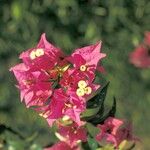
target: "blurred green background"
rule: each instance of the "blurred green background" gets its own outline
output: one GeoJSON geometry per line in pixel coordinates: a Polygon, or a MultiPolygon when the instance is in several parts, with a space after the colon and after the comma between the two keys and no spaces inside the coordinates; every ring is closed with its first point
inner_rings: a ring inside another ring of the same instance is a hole
{"type": "Polygon", "coordinates": [[[9,126],[20,132],[25,136],[30,137],[37,133],[36,142],[43,146],[54,141],[55,139],[46,122],[31,110],[25,108],[25,105],[20,103],[19,92],[15,87],[16,82],[13,75],[9,72],[9,68],[19,62],[18,56],[22,51],[35,46],[44,31],[47,35],[47,39],[65,51],[65,52],[70,54],[75,48],[92,44],[100,40],[104,41],[102,51],[107,53],[107,57],[102,61],[108,73],[103,76],[110,82],[107,98],[107,104],[111,105],[113,96],[116,96],[118,104],[117,117],[128,119],[133,122],[135,134],[141,138],[142,142],[139,149],[144,150],[149,150],[150,120],[150,70],[136,68],[129,63],[128,55],[143,39],[145,31],[150,31],[150,0],[23,0],[0,0],[0,122],[9,126]]]}

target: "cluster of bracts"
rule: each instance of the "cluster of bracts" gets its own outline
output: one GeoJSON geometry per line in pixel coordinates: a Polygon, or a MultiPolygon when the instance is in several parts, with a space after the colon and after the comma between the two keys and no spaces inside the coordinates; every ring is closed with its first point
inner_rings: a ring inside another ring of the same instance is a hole
{"type": "Polygon", "coordinates": [[[136,67],[143,68],[150,68],[150,32],[146,31],[148,32],[145,32],[145,37],[143,42],[137,46],[135,50],[130,54],[130,62],[136,66],[136,67]]]}
{"type": "MultiPolygon", "coordinates": [[[[81,150],[81,143],[86,143],[88,138],[89,134],[88,130],[86,126],[87,122],[86,119],[82,119],[82,115],[86,112],[87,108],[87,104],[96,94],[98,90],[103,87],[95,81],[96,76],[96,72],[103,73],[104,69],[101,65],[101,59],[107,55],[100,52],[101,46],[101,42],[96,43],[96,44],[77,49],[69,56],[65,55],[60,49],[54,46],[46,40],[45,34],[43,34],[39,42],[36,47],[30,49],[24,52],[20,56],[22,63],[15,66],[10,69],[14,74],[18,82],[17,88],[18,87],[20,91],[21,102],[23,100],[27,107],[33,108],[38,114],[46,119],[50,127],[55,126],[58,128],[55,134],[60,141],[51,147],[44,149],[47,150],[81,150]]],[[[112,116],[107,116],[105,120],[101,121],[103,122],[94,126],[98,129],[98,132],[94,138],[99,144],[102,148],[102,140],[113,145],[114,149],[118,149],[120,143],[124,140],[135,140],[131,133],[131,128],[129,124],[125,125],[124,121],[116,118],[112,116]]]]}

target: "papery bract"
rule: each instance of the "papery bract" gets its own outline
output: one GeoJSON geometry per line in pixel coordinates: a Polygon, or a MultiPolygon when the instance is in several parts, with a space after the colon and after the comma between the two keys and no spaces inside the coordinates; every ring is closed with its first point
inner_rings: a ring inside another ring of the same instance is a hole
{"type": "Polygon", "coordinates": [[[139,46],[138,49],[137,47],[135,51],[130,54],[130,62],[134,64],[135,66],[143,68],[149,68],[150,66],[150,50],[146,47],[143,45],[139,46]]]}
{"type": "Polygon", "coordinates": [[[85,128],[86,127],[80,127],[76,124],[74,124],[67,126],[63,126],[61,125],[59,126],[58,133],[56,133],[56,135],[61,141],[65,142],[72,148],[78,145],[78,143],[82,142],[86,142],[87,140],[87,132],[85,128]]]}
{"type": "MultiPolygon", "coordinates": [[[[68,59],[76,68],[81,70],[82,71],[93,71],[99,67],[98,62],[107,55],[103,53],[100,53],[101,46],[101,42],[98,43],[94,45],[87,46],[82,48],[76,49],[70,57],[68,57],[68,59]]],[[[102,68],[101,66],[100,68],[102,68]]]]}
{"type": "Polygon", "coordinates": [[[96,136],[96,140],[99,141],[105,140],[110,143],[114,145],[117,148],[122,141],[125,140],[133,140],[135,139],[132,134],[131,127],[129,124],[126,126],[121,126],[125,123],[122,120],[110,117],[104,121],[104,124],[100,125],[98,125],[98,128],[100,128],[100,133],[96,136]]]}
{"type": "Polygon", "coordinates": [[[145,38],[143,43],[138,46],[130,55],[130,62],[136,66],[136,67],[145,68],[149,68],[150,66],[150,32],[146,32],[145,34],[145,38]]]}
{"type": "Polygon", "coordinates": [[[42,69],[47,70],[54,68],[54,66],[60,61],[58,60],[64,56],[60,49],[57,48],[47,41],[46,39],[45,32],[44,35],[43,33],[39,42],[35,47],[28,50],[22,53],[21,53],[20,57],[26,65],[27,65],[33,68],[38,70],[42,69]]]}
{"type": "Polygon", "coordinates": [[[145,32],[145,34],[144,43],[148,46],[150,46],[150,32],[146,31],[148,32],[145,32]]]}
{"type": "Polygon", "coordinates": [[[29,67],[22,63],[17,65],[16,66],[11,68],[10,70],[13,71],[14,74],[18,82],[18,87],[20,90],[21,94],[21,102],[24,98],[25,104],[26,102],[27,107],[34,106],[39,106],[44,105],[44,104],[51,95],[52,93],[52,89],[51,87],[52,83],[46,81],[50,80],[49,79],[48,75],[41,71],[34,71],[29,68],[29,67]]]}
{"type": "Polygon", "coordinates": [[[45,148],[43,149],[46,150],[80,150],[80,148],[75,146],[76,147],[71,148],[67,143],[63,142],[59,142],[55,144],[51,147],[45,148]]]}
{"type": "Polygon", "coordinates": [[[133,136],[132,130],[132,126],[129,122],[128,124],[126,124],[121,128],[117,131],[116,136],[117,143],[121,144],[120,143],[124,140],[131,141],[138,141],[139,139],[137,137],[133,136]]]}
{"type": "Polygon", "coordinates": [[[60,86],[61,84],[64,88],[65,86],[66,92],[71,96],[74,92],[79,98],[79,99],[83,100],[87,98],[90,94],[96,91],[96,90],[101,86],[93,83],[95,76],[93,72],[89,73],[87,71],[87,73],[79,71],[75,69],[70,69],[64,73],[63,77],[60,82],[60,86]]]}
{"type": "Polygon", "coordinates": [[[111,143],[115,145],[116,147],[118,144],[116,140],[116,135],[117,131],[123,123],[123,121],[115,118],[110,117],[106,120],[105,120],[104,124],[100,125],[98,125],[98,128],[100,128],[100,132],[96,137],[97,141],[106,140],[106,141],[111,143]]]}
{"type": "Polygon", "coordinates": [[[84,111],[86,106],[84,102],[79,99],[68,95],[60,88],[60,89],[55,90],[51,98],[50,104],[42,108],[36,109],[39,111],[41,111],[41,113],[40,113],[48,122],[51,127],[55,121],[64,117],[64,116],[68,116],[71,120],[75,122],[79,125],[82,125],[82,121],[80,119],[80,113],[84,111]]]}

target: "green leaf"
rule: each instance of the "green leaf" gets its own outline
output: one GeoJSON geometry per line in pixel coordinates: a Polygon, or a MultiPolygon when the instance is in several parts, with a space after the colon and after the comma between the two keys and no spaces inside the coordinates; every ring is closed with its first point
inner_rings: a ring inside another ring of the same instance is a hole
{"type": "Polygon", "coordinates": [[[1,124],[0,127],[0,134],[1,134],[6,130],[6,126],[1,124]]]}
{"type": "Polygon", "coordinates": [[[3,132],[7,131],[16,135],[21,139],[24,139],[24,137],[19,133],[10,127],[5,126],[7,125],[1,124],[0,127],[0,134],[4,133],[3,132]]]}
{"type": "Polygon", "coordinates": [[[93,124],[94,125],[96,125],[102,123],[109,117],[114,117],[115,116],[116,108],[116,100],[114,96],[112,108],[109,110],[109,112],[102,116],[102,115],[98,113],[95,117],[96,118],[93,118],[87,121],[93,124]]]}
{"type": "Polygon", "coordinates": [[[98,148],[98,144],[95,139],[94,139],[90,137],[88,137],[88,144],[91,150],[96,150],[98,148]]]}
{"type": "Polygon", "coordinates": [[[99,109],[99,107],[95,108],[86,109],[81,115],[81,118],[94,116],[95,115],[98,113],[99,109]]]}
{"type": "Polygon", "coordinates": [[[90,123],[86,123],[86,127],[87,129],[89,134],[93,137],[95,137],[100,131],[100,129],[99,129],[90,123]]]}
{"type": "Polygon", "coordinates": [[[92,99],[87,102],[87,108],[88,112],[87,113],[85,112],[84,114],[85,116],[81,119],[88,121],[92,119],[95,119],[95,116],[98,115],[98,118],[102,116],[104,111],[104,103],[107,92],[108,87],[109,83],[109,81],[100,91],[99,93],[95,95],[92,99]],[[86,115],[87,114],[87,117],[86,115]]]}
{"type": "Polygon", "coordinates": [[[87,108],[95,108],[101,106],[104,102],[107,92],[108,87],[109,85],[109,81],[100,91],[99,93],[90,100],[87,102],[87,108]]]}
{"type": "Polygon", "coordinates": [[[112,107],[108,114],[108,116],[114,117],[116,112],[116,98],[114,96],[113,103],[112,107]]]}
{"type": "Polygon", "coordinates": [[[25,150],[25,143],[24,142],[19,140],[15,140],[15,141],[10,140],[6,142],[8,143],[7,144],[8,150],[25,150]]]}
{"type": "Polygon", "coordinates": [[[29,138],[28,136],[26,139],[27,142],[31,142],[35,140],[37,138],[38,134],[38,132],[33,133],[29,138]]]}
{"type": "Polygon", "coordinates": [[[30,150],[42,150],[42,147],[40,145],[33,143],[35,144],[31,145],[30,150]]]}

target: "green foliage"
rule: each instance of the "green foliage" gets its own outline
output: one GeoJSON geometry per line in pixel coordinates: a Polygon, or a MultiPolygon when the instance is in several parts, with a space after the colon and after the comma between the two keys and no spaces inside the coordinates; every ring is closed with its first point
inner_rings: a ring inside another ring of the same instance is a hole
{"type": "Polygon", "coordinates": [[[112,108],[106,113],[104,113],[104,108],[105,108],[104,104],[107,92],[107,87],[108,89],[109,82],[98,92],[97,93],[97,94],[87,102],[87,108],[85,112],[83,112],[82,117],[82,119],[87,121],[95,125],[102,123],[109,117],[113,117],[115,116],[116,108],[116,100],[114,97],[112,108]]]}
{"type": "Polygon", "coordinates": [[[149,79],[150,70],[145,70],[137,69],[128,62],[128,55],[142,40],[144,36],[144,31],[150,30],[150,0],[42,0],[10,0],[0,0],[0,80],[0,122],[16,129],[24,135],[29,136],[36,132],[41,135],[36,138],[36,142],[43,146],[47,144],[55,141],[54,133],[49,130],[46,122],[31,110],[27,110],[24,105],[20,103],[18,93],[14,86],[15,82],[13,76],[8,72],[9,68],[19,62],[18,57],[20,52],[36,45],[41,33],[46,32],[49,41],[62,48],[66,53],[70,53],[77,47],[88,45],[100,40],[103,40],[103,52],[107,53],[107,57],[103,62],[107,73],[102,76],[107,80],[111,82],[107,98],[106,104],[110,106],[112,97],[116,96],[118,105],[117,110],[118,117],[126,118],[134,122],[135,133],[142,139],[144,145],[141,149],[149,149],[149,139],[150,129],[148,123],[150,120],[149,114],[150,96],[150,77],[149,79]]]}
{"type": "Polygon", "coordinates": [[[1,143],[0,144],[1,148],[3,148],[3,150],[27,150],[25,149],[32,150],[42,150],[42,148],[39,144],[35,143],[34,142],[37,134],[32,135],[32,136],[27,138],[23,137],[20,133],[11,128],[4,125],[0,125],[0,139],[1,143]]]}
{"type": "Polygon", "coordinates": [[[86,111],[82,113],[82,118],[86,120],[88,120],[88,118],[92,118],[97,114],[101,114],[102,117],[104,110],[104,101],[107,93],[107,89],[109,84],[109,81],[104,87],[99,90],[101,91],[96,92],[96,94],[91,97],[91,99],[87,101],[86,111]]]}
{"type": "Polygon", "coordinates": [[[91,150],[96,150],[94,149],[98,148],[98,144],[95,140],[95,139],[88,137],[88,144],[91,150]]]}

